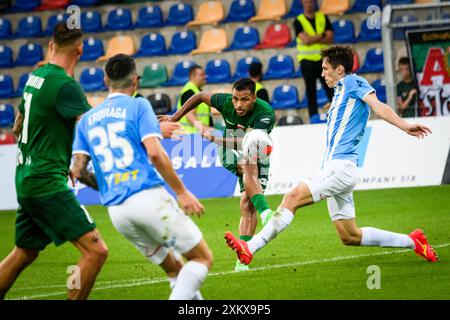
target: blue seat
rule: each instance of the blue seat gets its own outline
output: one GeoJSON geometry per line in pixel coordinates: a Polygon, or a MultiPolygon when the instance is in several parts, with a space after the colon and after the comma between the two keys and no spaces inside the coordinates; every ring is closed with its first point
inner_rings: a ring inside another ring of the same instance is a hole
{"type": "Polygon", "coordinates": [[[41,4],[41,0],[15,0],[14,2],[13,0],[13,5],[9,11],[12,12],[28,12],[32,11],[36,8],[41,4]]]}
{"type": "Polygon", "coordinates": [[[383,53],[381,48],[373,48],[368,50],[365,59],[364,64],[358,71],[357,69],[357,73],[370,73],[383,72],[384,68],[383,53]]]}
{"type": "Polygon", "coordinates": [[[369,7],[373,5],[382,8],[382,1],[380,0],[357,0],[359,1],[355,1],[353,7],[346,12],[347,13],[366,13],[368,8],[369,7]]]}
{"type": "Polygon", "coordinates": [[[168,17],[166,22],[166,26],[167,25],[179,26],[187,24],[189,21],[193,20],[193,9],[191,5],[184,3],[178,3],[180,4],[175,4],[170,7],[168,17]]]}
{"type": "Polygon", "coordinates": [[[14,66],[13,57],[13,53],[11,48],[7,46],[0,45],[0,68],[10,68],[14,66]]]}
{"type": "Polygon", "coordinates": [[[326,123],[327,121],[327,114],[321,113],[323,114],[315,114],[310,118],[310,122],[311,124],[315,124],[326,123]]]}
{"type": "Polygon", "coordinates": [[[180,32],[176,32],[172,37],[170,45],[168,49],[167,54],[185,54],[190,52],[196,48],[196,36],[194,32],[190,31],[184,31],[180,32]]]}
{"type": "Polygon", "coordinates": [[[65,21],[69,18],[69,15],[68,14],[64,14],[61,13],[53,15],[48,19],[47,23],[47,26],[44,32],[45,35],[50,36],[52,35],[55,27],[57,23],[65,21]]]}
{"type": "Polygon", "coordinates": [[[366,42],[381,41],[381,22],[377,22],[375,18],[369,18],[362,21],[359,35],[357,37],[357,42],[366,42]],[[379,23],[380,28],[379,29],[377,25],[379,23]]]}
{"type": "Polygon", "coordinates": [[[217,60],[212,60],[207,62],[205,69],[207,83],[220,83],[229,82],[231,78],[231,70],[230,65],[227,60],[221,59],[215,59],[217,60]]]}
{"type": "Polygon", "coordinates": [[[164,55],[166,52],[165,37],[158,33],[152,33],[142,37],[140,46],[139,50],[136,54],[135,57],[151,56],[164,55]]]}
{"type": "Polygon", "coordinates": [[[233,82],[241,78],[245,78],[249,76],[248,72],[249,66],[252,62],[260,62],[259,58],[249,56],[248,57],[242,58],[237,62],[235,74],[233,75],[232,80],[233,82]]]}
{"type": "Polygon", "coordinates": [[[148,28],[159,27],[163,26],[163,15],[160,7],[158,6],[146,6],[139,9],[137,20],[135,24],[135,28],[148,28]]]}
{"type": "Polygon", "coordinates": [[[264,80],[274,79],[291,78],[295,75],[295,68],[293,59],[289,56],[280,54],[271,57],[268,64],[268,68],[266,72],[263,77],[264,80]]]}
{"type": "Polygon", "coordinates": [[[10,38],[12,34],[12,30],[11,21],[8,19],[4,18],[0,18],[0,39],[6,39],[10,38]]]}
{"type": "Polygon", "coordinates": [[[10,104],[0,104],[0,127],[3,128],[8,128],[13,126],[15,118],[14,113],[14,109],[12,105],[10,104]]]}
{"type": "Polygon", "coordinates": [[[43,60],[43,50],[41,45],[37,43],[30,43],[22,45],[19,49],[19,51],[15,64],[17,66],[32,66],[36,64],[38,62],[43,60]]]}
{"type": "Polygon", "coordinates": [[[42,31],[42,27],[41,18],[37,16],[26,16],[28,17],[24,17],[19,20],[16,32],[14,36],[17,37],[27,38],[30,37],[39,37],[43,35],[42,31]]]}
{"type": "Polygon", "coordinates": [[[129,30],[133,29],[133,26],[131,12],[129,9],[121,8],[117,8],[109,13],[108,16],[106,25],[106,29],[115,31],[118,30],[129,30]]]}
{"type": "Polygon", "coordinates": [[[292,2],[288,13],[283,17],[284,19],[291,18],[295,18],[299,15],[304,12],[303,6],[301,2],[301,0],[292,0],[292,2]]]}
{"type": "Polygon", "coordinates": [[[81,13],[81,25],[83,32],[87,33],[92,32],[101,32],[103,31],[103,27],[100,13],[96,11],[90,11],[86,12],[81,13]]]}
{"type": "Polygon", "coordinates": [[[23,93],[23,90],[25,86],[27,81],[28,81],[29,75],[32,73],[24,73],[20,76],[17,88],[14,95],[16,97],[21,97],[23,93]]]}
{"type": "Polygon", "coordinates": [[[291,85],[285,84],[286,85],[281,85],[275,88],[272,95],[272,100],[271,104],[274,109],[284,109],[299,108],[299,99],[298,92],[296,87],[291,85]]]}
{"type": "Polygon", "coordinates": [[[96,5],[98,1],[99,0],[71,0],[71,4],[73,5],[77,5],[83,7],[96,5]]]}
{"type": "Polygon", "coordinates": [[[252,49],[259,44],[259,33],[257,29],[249,26],[244,26],[246,27],[241,27],[236,30],[234,34],[232,42],[230,46],[227,50],[248,50],[252,49]]]}
{"type": "Polygon", "coordinates": [[[385,103],[387,102],[386,88],[385,84],[383,80],[379,79],[380,80],[376,80],[370,85],[375,89],[376,93],[376,94],[379,100],[385,103]]]}
{"type": "Polygon", "coordinates": [[[183,85],[187,82],[189,81],[189,71],[192,66],[196,65],[196,63],[187,59],[176,64],[174,68],[172,76],[170,80],[163,84],[163,86],[176,86],[183,85]]]}
{"type": "Polygon", "coordinates": [[[295,72],[293,76],[293,78],[299,78],[303,77],[302,71],[301,70],[301,66],[299,66],[299,68],[295,72]]]}
{"type": "MultiPolygon", "coordinates": [[[[325,90],[321,84],[319,83],[317,83],[317,97],[316,102],[317,100],[317,105],[320,107],[328,103],[329,102],[328,97],[325,90]]],[[[308,99],[306,93],[305,95],[301,102],[300,101],[300,106],[301,108],[305,108],[308,107],[308,99]]]]}
{"type": "Polygon", "coordinates": [[[227,16],[223,21],[224,22],[245,22],[255,15],[255,5],[253,1],[254,0],[234,0],[231,4],[228,15],[227,16]]]}
{"type": "Polygon", "coordinates": [[[393,5],[397,5],[412,4],[416,1],[414,0],[386,0],[385,3],[385,5],[389,4],[393,5]]]}
{"type": "Polygon", "coordinates": [[[88,38],[83,40],[83,53],[80,59],[82,61],[91,61],[96,60],[100,57],[104,55],[104,49],[102,41],[98,39],[92,38],[94,37],[90,37],[88,38]]]}
{"type": "MultiPolygon", "coordinates": [[[[417,22],[418,20],[415,16],[408,14],[404,15],[398,16],[394,19],[394,23],[402,23],[417,22]]],[[[415,29],[410,27],[408,28],[395,28],[393,34],[394,41],[395,40],[404,40],[405,38],[405,31],[408,30],[415,29]]]]}
{"type": "Polygon", "coordinates": [[[84,91],[89,92],[95,91],[106,90],[107,89],[104,83],[104,72],[99,68],[91,67],[93,68],[87,68],[83,70],[80,76],[80,83],[84,90],[84,91]]]}
{"type": "Polygon", "coordinates": [[[11,76],[3,74],[0,74],[0,99],[5,99],[10,98],[14,96],[14,91],[13,80],[11,76]]]}
{"type": "Polygon", "coordinates": [[[334,39],[335,43],[340,43],[338,44],[347,43],[354,43],[355,41],[355,28],[353,22],[350,20],[340,20],[333,22],[332,25],[334,33],[334,39]]]}

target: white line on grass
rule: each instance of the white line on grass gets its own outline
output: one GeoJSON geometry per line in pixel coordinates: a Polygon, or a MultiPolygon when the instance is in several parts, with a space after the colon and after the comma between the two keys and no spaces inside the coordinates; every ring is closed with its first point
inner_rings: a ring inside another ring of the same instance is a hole
{"type": "MultiPolygon", "coordinates": [[[[245,272],[265,271],[266,270],[282,268],[315,264],[333,262],[369,257],[404,253],[412,251],[409,249],[401,249],[403,250],[391,251],[386,251],[378,253],[346,256],[341,256],[319,260],[314,260],[284,264],[278,264],[252,268],[245,272]]],[[[154,279],[145,278],[141,279],[130,279],[107,281],[96,282],[96,285],[93,291],[99,291],[112,289],[156,284],[165,282],[169,282],[167,278],[158,278],[154,279]],[[103,287],[102,284],[106,284],[103,287]]],[[[67,290],[62,292],[53,292],[33,295],[16,297],[9,298],[9,300],[22,300],[35,299],[63,295],[67,295],[67,290]]],[[[52,285],[50,286],[29,287],[17,288],[15,290],[45,289],[66,287],[63,285],[52,285]]],[[[227,275],[237,273],[236,271],[227,271],[225,272],[220,272],[210,273],[208,277],[227,275]]],[[[432,246],[435,248],[441,248],[450,246],[450,243],[443,244],[432,246]]]]}

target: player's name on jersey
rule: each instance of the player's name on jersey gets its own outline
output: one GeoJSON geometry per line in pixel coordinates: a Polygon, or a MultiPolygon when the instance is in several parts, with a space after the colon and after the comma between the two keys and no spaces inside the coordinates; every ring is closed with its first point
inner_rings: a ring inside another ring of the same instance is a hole
{"type": "Polygon", "coordinates": [[[45,80],[45,79],[34,75],[30,75],[30,76],[26,83],[26,86],[30,86],[35,88],[37,89],[41,89],[42,86],[45,80]]]}
{"type": "Polygon", "coordinates": [[[97,122],[99,122],[105,118],[109,118],[124,119],[126,118],[127,109],[118,107],[116,108],[112,107],[114,108],[105,108],[93,113],[89,116],[88,121],[89,127],[97,122]]]}

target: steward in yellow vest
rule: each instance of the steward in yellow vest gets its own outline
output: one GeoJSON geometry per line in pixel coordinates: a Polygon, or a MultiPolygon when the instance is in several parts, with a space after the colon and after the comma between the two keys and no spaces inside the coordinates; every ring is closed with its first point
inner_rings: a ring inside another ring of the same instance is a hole
{"type": "MultiPolygon", "coordinates": [[[[183,88],[180,93],[177,105],[177,109],[181,109],[183,105],[189,98],[195,94],[199,93],[201,89],[206,82],[205,71],[199,66],[193,66],[189,72],[189,76],[190,80],[183,88]]],[[[200,122],[203,126],[207,127],[211,127],[210,114],[211,110],[209,105],[202,103],[191,113],[193,114],[188,114],[181,119],[180,121],[186,133],[190,134],[194,133],[198,133],[200,131],[192,124],[196,121],[200,122]]]]}

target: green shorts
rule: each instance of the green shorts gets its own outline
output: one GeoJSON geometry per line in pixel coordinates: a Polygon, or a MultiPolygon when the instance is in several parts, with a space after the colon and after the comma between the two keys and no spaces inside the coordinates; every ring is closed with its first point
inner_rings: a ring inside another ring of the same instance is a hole
{"type": "Polygon", "coordinates": [[[67,241],[72,241],[95,229],[96,225],[85,209],[80,204],[73,193],[69,190],[45,197],[27,198],[18,198],[19,207],[16,218],[16,233],[15,240],[16,246],[21,248],[43,250],[48,244],[52,242],[57,246],[62,244],[67,241]]]}
{"type": "MultiPolygon", "coordinates": [[[[243,156],[242,152],[231,149],[227,149],[223,147],[219,147],[218,150],[221,162],[224,168],[236,175],[238,177],[240,188],[240,192],[245,191],[245,187],[243,181],[243,177],[238,174],[237,167],[238,163],[242,160],[243,156]]],[[[258,180],[264,192],[266,188],[268,183],[268,181],[270,164],[266,164],[258,163],[258,180]]]]}

